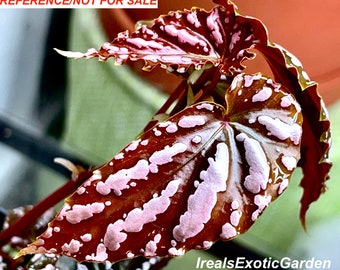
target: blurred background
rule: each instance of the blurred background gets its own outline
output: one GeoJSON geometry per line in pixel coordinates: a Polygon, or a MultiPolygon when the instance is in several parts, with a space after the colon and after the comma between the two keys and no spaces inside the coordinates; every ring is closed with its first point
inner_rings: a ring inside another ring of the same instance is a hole
{"type": "MultiPolygon", "coordinates": [[[[70,174],[62,167],[53,163],[53,157],[61,156],[83,165],[97,165],[107,161],[137,135],[178,83],[174,76],[161,73],[135,73],[131,68],[141,67],[139,62],[126,66],[118,67],[113,65],[113,60],[103,63],[93,60],[71,60],[58,55],[52,48],[85,52],[90,47],[99,48],[101,44],[114,38],[118,32],[128,29],[132,30],[136,21],[143,19],[151,19],[169,11],[198,6],[210,9],[214,5],[209,1],[169,1],[159,0],[159,8],[155,10],[66,10],[47,10],[0,9],[0,101],[0,207],[8,209],[27,204],[33,204],[43,198],[65,182],[70,174]]],[[[233,241],[234,246],[216,244],[209,252],[193,251],[179,259],[172,260],[166,269],[176,269],[185,264],[187,269],[195,269],[197,256],[212,258],[236,253],[251,256],[281,258],[287,256],[306,260],[311,258],[332,260],[332,269],[340,269],[340,203],[338,197],[340,184],[337,178],[340,173],[339,163],[340,159],[340,57],[339,49],[340,2],[332,0],[310,1],[304,5],[299,1],[273,1],[268,0],[246,1],[233,1],[238,5],[240,12],[261,19],[268,28],[270,39],[286,48],[300,59],[311,79],[319,82],[319,89],[328,107],[332,126],[333,140],[331,158],[334,163],[328,185],[329,189],[317,202],[313,203],[307,215],[308,234],[304,232],[299,221],[299,212],[302,190],[299,186],[301,172],[297,169],[286,192],[266,210],[250,231],[233,241]]],[[[255,68],[259,70],[267,70],[260,61],[255,68]]]]}

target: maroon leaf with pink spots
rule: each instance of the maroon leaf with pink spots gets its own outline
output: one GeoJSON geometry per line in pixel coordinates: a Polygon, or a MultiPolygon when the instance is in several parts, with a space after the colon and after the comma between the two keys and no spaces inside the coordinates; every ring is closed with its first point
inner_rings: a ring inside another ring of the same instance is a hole
{"type": "MultiPolygon", "coordinates": [[[[113,56],[118,64],[123,64],[127,59],[134,60],[144,60],[145,64],[144,69],[149,70],[156,65],[160,65],[170,71],[185,72],[191,65],[198,69],[209,63],[218,68],[219,74],[236,75],[244,69],[243,61],[256,56],[247,49],[254,48],[263,54],[274,74],[276,81],[285,85],[298,101],[301,106],[304,118],[301,156],[303,157],[298,165],[302,167],[304,175],[300,185],[304,188],[301,204],[300,219],[305,227],[305,216],[310,204],[318,199],[321,194],[326,190],[326,183],[331,166],[328,153],[331,143],[330,124],[325,106],[317,90],[317,84],[310,80],[297,58],[281,47],[270,42],[263,24],[258,20],[240,15],[229,1],[221,0],[214,0],[219,5],[207,13],[204,9],[195,8],[190,11],[182,11],[172,12],[155,20],[151,26],[143,26],[131,34],[127,32],[121,34],[110,43],[105,43],[99,51],[92,49],[85,53],[62,52],[66,56],[78,58],[88,58],[97,57],[104,61],[113,56]]],[[[209,75],[205,74],[203,82],[212,80],[214,75],[211,71],[209,75]]]]}
{"type": "Polygon", "coordinates": [[[235,5],[224,2],[223,6],[217,6],[208,12],[200,8],[194,8],[189,11],[181,11],[171,12],[154,20],[151,26],[143,25],[131,34],[127,31],[119,34],[111,43],[107,42],[103,44],[99,51],[92,49],[85,53],[71,52],[60,52],[68,57],[81,58],[90,58],[97,57],[104,62],[111,57],[115,58],[116,63],[121,64],[125,63],[128,59],[133,61],[140,60],[144,60],[144,70],[151,70],[154,66],[159,65],[171,71],[176,71],[183,74],[191,65],[198,69],[209,63],[220,67],[221,72],[227,74],[232,74],[241,72],[244,68],[242,64],[242,60],[254,58],[255,54],[246,51],[255,44],[260,43],[266,44],[266,34],[263,25],[257,20],[240,16],[235,13],[235,5]]]}
{"type": "Polygon", "coordinates": [[[85,53],[61,52],[69,57],[82,58],[98,58],[105,61],[113,56],[119,65],[128,60],[143,60],[147,71],[157,65],[188,77],[188,81],[178,88],[183,93],[169,98],[168,107],[178,98],[173,114],[167,121],[159,123],[125,148],[109,162],[93,171],[93,175],[70,197],[66,199],[64,206],[45,233],[19,253],[61,253],[81,261],[117,261],[138,256],[178,256],[191,249],[207,249],[217,240],[228,240],[248,230],[265,208],[283,192],[295,167],[300,165],[305,173],[301,183],[304,190],[300,217],[304,225],[307,208],[323,192],[331,165],[327,155],[330,145],[329,120],[322,100],[318,94],[315,83],[310,80],[297,59],[283,48],[270,42],[263,24],[255,19],[239,15],[232,4],[224,0],[215,0],[220,5],[208,12],[198,8],[187,11],[172,12],[153,21],[151,26],[142,26],[133,33],[122,33],[110,43],[105,43],[98,52],[93,49],[85,53]],[[260,51],[267,60],[277,82],[260,74],[249,75],[241,73],[244,69],[243,60],[252,58],[256,55],[249,52],[250,47],[260,51]],[[186,92],[189,84],[192,95],[193,106],[184,107],[186,92]],[[215,102],[201,101],[207,97],[212,98],[215,102]]]}
{"type": "Polygon", "coordinates": [[[45,232],[33,243],[21,251],[21,255],[29,253],[61,253],[74,258],[79,261],[117,261],[138,256],[179,256],[191,249],[207,249],[218,239],[229,240],[244,232],[251,226],[266,207],[282,193],[287,186],[291,174],[300,158],[300,141],[302,133],[302,119],[300,106],[286,88],[259,74],[252,75],[242,74],[235,77],[231,85],[226,91],[226,108],[213,102],[200,102],[188,107],[171,117],[166,122],[161,122],[132,142],[120,152],[109,162],[93,171],[93,175],[70,197],[66,199],[64,206],[45,232]]]}
{"type": "Polygon", "coordinates": [[[331,140],[330,123],[327,110],[323,101],[317,90],[317,83],[310,80],[308,74],[305,72],[301,63],[296,57],[285,49],[278,45],[272,43],[267,46],[257,45],[256,48],[263,53],[269,64],[273,72],[276,81],[285,85],[295,97],[300,105],[302,110],[303,120],[303,131],[301,147],[301,159],[298,165],[303,169],[303,178],[301,182],[303,189],[303,195],[301,201],[300,219],[305,228],[306,213],[311,203],[317,200],[322,193],[326,190],[326,182],[329,178],[329,172],[332,164],[329,158],[329,151],[331,144],[331,140]]]}

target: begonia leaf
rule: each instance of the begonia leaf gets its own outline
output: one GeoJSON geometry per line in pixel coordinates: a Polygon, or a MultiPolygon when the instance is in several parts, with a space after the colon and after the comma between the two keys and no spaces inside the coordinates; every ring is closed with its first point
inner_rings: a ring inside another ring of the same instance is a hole
{"type": "Polygon", "coordinates": [[[331,144],[331,138],[330,123],[328,113],[324,103],[317,90],[317,83],[311,80],[303,68],[302,63],[292,54],[282,47],[271,42],[268,46],[256,46],[256,48],[263,53],[273,72],[276,81],[285,85],[295,97],[300,104],[304,120],[303,125],[303,131],[301,147],[301,159],[298,165],[303,169],[303,178],[300,183],[303,188],[303,196],[301,201],[300,220],[305,228],[305,219],[306,213],[311,203],[317,200],[326,189],[325,181],[329,179],[329,172],[332,164],[329,158],[329,151],[331,144]]]}
{"type": "Polygon", "coordinates": [[[20,255],[31,253],[60,253],[74,258],[79,261],[117,261],[138,256],[150,257],[157,256],[179,256],[191,249],[207,249],[217,240],[229,240],[247,231],[268,205],[286,189],[290,177],[300,158],[300,144],[302,133],[302,118],[300,106],[286,88],[259,73],[253,75],[241,74],[235,77],[231,85],[226,91],[226,108],[213,102],[201,102],[190,106],[166,120],[159,123],[132,142],[107,163],[93,171],[93,175],[71,196],[66,199],[64,206],[45,232],[33,243],[21,251],[20,255]]]}
{"type": "Polygon", "coordinates": [[[325,106],[317,91],[317,84],[310,80],[297,58],[280,46],[269,41],[265,27],[259,20],[240,15],[233,4],[225,0],[214,0],[219,5],[208,12],[200,8],[173,12],[155,19],[151,25],[143,25],[133,33],[123,32],[110,43],[104,43],[99,51],[92,49],[85,53],[61,52],[68,57],[83,58],[97,57],[104,61],[113,56],[119,65],[129,60],[143,60],[145,70],[150,70],[157,65],[188,78],[191,106],[185,108],[182,101],[176,108],[177,113],[164,122],[159,123],[125,148],[109,162],[93,171],[93,175],[70,197],[44,234],[20,253],[61,253],[81,261],[117,261],[133,257],[174,256],[181,255],[191,249],[207,249],[217,240],[229,240],[246,231],[269,204],[279,196],[287,186],[291,174],[296,166],[302,166],[304,176],[300,184],[304,188],[300,217],[304,227],[306,212],[310,204],[317,199],[324,190],[331,164],[328,158],[328,151],[331,143],[330,126],[325,106]],[[244,60],[252,58],[256,55],[248,50],[254,48],[264,55],[274,75],[273,79],[259,74],[244,74],[244,60]],[[215,101],[197,102],[208,97],[215,101]]]}
{"type": "Polygon", "coordinates": [[[258,43],[266,43],[266,31],[261,22],[255,19],[238,15],[233,4],[229,3],[217,6],[208,12],[200,8],[194,8],[190,10],[171,12],[154,20],[151,26],[143,25],[133,33],[125,32],[121,33],[111,42],[107,42],[103,44],[99,51],[90,48],[86,53],[74,52],[68,52],[58,51],[63,55],[76,58],[90,58],[97,57],[104,62],[111,57],[115,58],[117,64],[124,64],[128,59],[133,61],[140,60],[144,60],[144,70],[151,70],[154,66],[159,65],[168,70],[183,73],[192,65],[198,70],[208,63],[219,66],[222,73],[229,74],[240,73],[244,68],[242,61],[253,58],[256,55],[246,50],[258,43]]]}

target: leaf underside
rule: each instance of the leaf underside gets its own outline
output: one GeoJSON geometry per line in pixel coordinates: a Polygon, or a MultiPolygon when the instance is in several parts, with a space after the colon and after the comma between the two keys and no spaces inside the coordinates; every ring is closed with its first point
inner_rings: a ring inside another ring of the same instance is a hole
{"type": "Polygon", "coordinates": [[[301,158],[298,165],[303,169],[303,177],[300,184],[303,189],[303,195],[301,201],[300,218],[303,226],[306,227],[305,220],[307,211],[311,203],[317,200],[322,193],[326,190],[326,185],[325,181],[329,179],[329,174],[332,164],[329,158],[329,150],[331,146],[331,138],[330,123],[328,113],[324,103],[317,90],[317,83],[311,81],[307,73],[305,72],[301,63],[295,56],[279,45],[271,43],[267,47],[262,46],[258,48],[266,58],[273,72],[276,81],[282,83],[287,87],[297,100],[301,107],[304,121],[303,124],[303,132],[301,146],[301,158]]]}
{"type": "Polygon", "coordinates": [[[95,170],[92,176],[68,199],[58,215],[49,225],[47,231],[20,253],[60,253],[73,257],[79,261],[116,261],[141,255],[146,257],[159,256],[178,256],[191,249],[207,249],[218,239],[229,240],[246,231],[269,204],[279,196],[287,186],[291,173],[295,168],[300,157],[300,142],[302,131],[302,119],[300,107],[291,94],[287,93],[287,89],[260,74],[248,75],[241,74],[235,78],[226,95],[227,109],[213,102],[201,102],[188,107],[179,113],[160,123],[127,146],[109,162],[95,170]]]}

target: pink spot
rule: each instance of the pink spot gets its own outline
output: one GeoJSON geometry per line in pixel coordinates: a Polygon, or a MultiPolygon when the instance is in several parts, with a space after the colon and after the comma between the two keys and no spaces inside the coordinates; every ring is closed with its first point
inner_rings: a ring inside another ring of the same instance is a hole
{"type": "Polygon", "coordinates": [[[268,131],[268,135],[272,135],[276,137],[281,140],[284,140],[290,138],[291,141],[297,146],[300,142],[302,134],[302,127],[299,125],[295,123],[291,125],[288,124],[281,121],[280,119],[276,118],[274,119],[268,116],[264,115],[258,117],[258,122],[263,125],[265,126],[268,131]]]}
{"type": "Polygon", "coordinates": [[[273,198],[269,195],[256,195],[254,198],[254,202],[258,207],[258,209],[253,212],[252,215],[252,221],[255,221],[258,217],[269,204],[271,202],[271,198],[273,198]]]}
{"type": "Polygon", "coordinates": [[[239,74],[241,75],[236,76],[233,80],[230,86],[230,92],[235,90],[235,89],[239,87],[239,86],[242,82],[242,78],[241,76],[243,75],[239,74]]]}
{"type": "Polygon", "coordinates": [[[107,248],[112,251],[116,250],[120,247],[120,243],[124,242],[126,240],[128,232],[140,232],[145,224],[155,221],[157,215],[163,213],[167,210],[171,203],[170,198],[176,193],[181,180],[173,180],[167,185],[166,189],[162,191],[160,196],[152,199],[144,204],[142,208],[136,208],[130,211],[125,218],[125,220],[119,219],[114,223],[109,225],[104,236],[104,243],[107,248]]]}
{"type": "Polygon", "coordinates": [[[282,96],[280,106],[284,108],[291,106],[293,102],[294,103],[295,102],[294,98],[290,95],[288,95],[283,97],[282,96]]]}
{"type": "Polygon", "coordinates": [[[148,141],[149,143],[148,139],[146,139],[142,141],[141,142],[140,144],[144,146],[148,145],[148,141]]]}
{"type": "Polygon", "coordinates": [[[157,244],[160,242],[161,238],[161,234],[157,234],[156,236],[155,234],[154,240],[149,241],[146,245],[144,251],[144,256],[148,257],[155,256],[156,256],[157,244]]]}
{"type": "Polygon", "coordinates": [[[175,123],[171,123],[170,125],[166,127],[166,131],[169,133],[173,133],[177,132],[178,128],[176,124],[175,123]]]}
{"type": "Polygon", "coordinates": [[[209,16],[208,16],[206,20],[207,26],[210,31],[214,41],[215,41],[216,45],[221,44],[223,44],[223,39],[222,34],[221,34],[219,25],[218,20],[219,19],[218,10],[216,7],[215,9],[213,9],[209,16]]]}
{"type": "Polygon", "coordinates": [[[241,30],[238,30],[240,31],[234,33],[231,38],[231,40],[229,46],[229,52],[231,52],[238,41],[240,40],[241,30]]]}
{"type": "Polygon", "coordinates": [[[238,134],[235,139],[244,143],[245,153],[245,157],[247,162],[249,166],[249,175],[245,177],[244,185],[247,190],[255,194],[260,192],[261,188],[266,189],[269,177],[269,173],[270,169],[267,160],[266,156],[259,142],[251,138],[249,138],[243,133],[238,134]]]}
{"type": "Polygon", "coordinates": [[[92,239],[92,234],[88,233],[86,234],[85,234],[81,236],[80,237],[82,241],[87,242],[91,241],[92,239]]]}
{"type": "MultiPolygon", "coordinates": [[[[257,73],[259,74],[251,75],[244,75],[244,87],[250,87],[256,79],[257,80],[258,80],[262,78],[262,77],[261,73],[257,73]]],[[[241,74],[240,76],[242,76],[241,74]]]]}
{"type": "Polygon", "coordinates": [[[197,28],[199,28],[201,25],[200,21],[198,20],[197,13],[195,12],[191,12],[187,14],[187,18],[188,22],[192,24],[197,28]]]}
{"type": "Polygon", "coordinates": [[[208,159],[209,165],[208,170],[200,172],[200,178],[204,181],[199,184],[193,195],[189,195],[187,210],[182,216],[181,214],[179,225],[175,226],[173,230],[173,236],[178,241],[184,242],[188,238],[193,237],[203,230],[205,224],[210,220],[212,211],[217,201],[217,193],[226,190],[226,180],[228,176],[228,166],[225,165],[229,163],[229,152],[227,146],[223,143],[218,143],[215,158],[215,161],[212,157],[208,159]]]}
{"type": "Polygon", "coordinates": [[[159,43],[155,41],[151,40],[147,40],[140,38],[137,37],[133,38],[127,38],[126,41],[127,42],[134,45],[139,48],[149,48],[156,49],[160,50],[163,49],[163,46],[159,43]]]}
{"type": "Polygon", "coordinates": [[[238,211],[233,211],[230,216],[230,222],[232,225],[236,227],[237,226],[238,226],[240,219],[242,215],[242,212],[238,211]]]}
{"type": "Polygon", "coordinates": [[[142,139],[138,139],[138,140],[133,141],[129,144],[130,145],[126,147],[125,150],[127,152],[136,150],[141,140],[142,139]]]}
{"type": "Polygon", "coordinates": [[[180,256],[184,255],[185,251],[183,248],[175,249],[177,248],[173,247],[168,250],[168,254],[172,256],[180,256]]]}
{"type": "Polygon", "coordinates": [[[71,243],[66,243],[61,247],[62,251],[66,253],[67,255],[71,255],[73,253],[77,253],[83,245],[80,241],[72,239],[70,242],[71,243]]]}
{"type": "Polygon", "coordinates": [[[101,213],[104,209],[105,207],[103,203],[95,202],[95,203],[84,205],[79,205],[77,204],[73,205],[72,209],[70,210],[66,210],[64,213],[66,219],[69,223],[74,224],[80,223],[82,221],[90,218],[95,214],[101,213]]]}
{"type": "Polygon", "coordinates": [[[65,203],[63,207],[61,209],[59,213],[56,217],[56,220],[61,221],[63,220],[65,216],[67,211],[72,208],[71,207],[68,203],[65,203]]]}
{"type": "Polygon", "coordinates": [[[157,164],[151,163],[153,164],[150,164],[149,168],[151,173],[158,173],[158,168],[157,164]]]}
{"type": "Polygon", "coordinates": [[[268,206],[271,201],[271,196],[269,195],[261,196],[263,195],[256,195],[254,198],[254,202],[258,207],[258,209],[261,213],[264,209],[264,208],[268,206]]]}
{"type": "Polygon", "coordinates": [[[160,131],[156,128],[154,128],[153,131],[154,131],[154,135],[158,137],[162,135],[162,132],[160,131]]]}
{"type": "Polygon", "coordinates": [[[173,157],[178,154],[185,152],[187,150],[187,146],[185,144],[181,143],[175,143],[174,145],[170,146],[165,146],[164,149],[157,151],[156,151],[150,156],[149,160],[151,163],[152,164],[149,166],[162,165],[169,163],[173,161],[173,157]]]}
{"type": "Polygon", "coordinates": [[[281,160],[283,164],[286,168],[287,170],[291,171],[295,169],[297,165],[297,159],[296,161],[295,157],[289,156],[283,156],[281,159],[281,160]]]}
{"type": "Polygon", "coordinates": [[[108,195],[111,191],[110,187],[106,184],[103,182],[98,182],[96,186],[96,191],[102,195],[108,195]]]}
{"type": "Polygon", "coordinates": [[[259,218],[260,212],[258,208],[257,210],[256,210],[253,212],[251,217],[252,221],[253,221],[257,220],[258,216],[259,218]]]}
{"type": "Polygon", "coordinates": [[[108,195],[112,189],[116,195],[119,196],[122,194],[122,190],[127,189],[130,187],[128,184],[130,180],[134,179],[135,180],[147,180],[147,176],[149,172],[149,166],[148,161],[144,160],[139,160],[136,165],[130,168],[126,169],[122,169],[113,174],[110,175],[105,182],[98,182],[96,188],[97,192],[103,195],[108,195]]]}
{"type": "Polygon", "coordinates": [[[238,209],[240,205],[238,201],[236,200],[234,200],[231,205],[231,208],[234,210],[238,209]]]}
{"type": "Polygon", "coordinates": [[[83,195],[81,194],[85,193],[86,189],[85,188],[81,186],[81,187],[78,188],[77,193],[79,195],[83,195]]]}
{"type": "Polygon", "coordinates": [[[177,37],[179,43],[185,44],[186,43],[192,46],[194,46],[197,44],[201,45],[202,47],[207,46],[206,42],[192,34],[186,29],[177,29],[175,25],[170,25],[170,24],[164,26],[164,29],[167,34],[174,37],[177,37]]]}
{"type": "Polygon", "coordinates": [[[135,254],[131,252],[127,252],[127,258],[132,258],[136,255],[135,254]]]}
{"type": "Polygon", "coordinates": [[[114,251],[120,248],[120,243],[124,242],[127,238],[127,234],[122,232],[122,231],[124,227],[124,220],[120,219],[111,224],[109,224],[105,233],[104,238],[104,244],[109,250],[114,251]]]}
{"type": "Polygon", "coordinates": [[[204,249],[208,249],[212,246],[213,242],[211,241],[203,241],[203,247],[204,249]]]}
{"type": "Polygon", "coordinates": [[[202,137],[198,135],[196,135],[192,140],[193,143],[197,144],[201,142],[202,141],[202,137]]]}
{"type": "Polygon", "coordinates": [[[261,90],[256,93],[252,98],[252,102],[262,102],[267,100],[271,97],[272,93],[272,89],[268,87],[264,86],[261,90]]]}
{"type": "Polygon", "coordinates": [[[206,123],[205,118],[199,115],[193,115],[191,116],[184,116],[179,120],[178,125],[183,128],[192,128],[196,126],[200,126],[205,124],[206,123]]]}
{"type": "Polygon", "coordinates": [[[92,182],[96,180],[100,180],[102,177],[101,172],[99,170],[95,170],[94,172],[93,170],[93,175],[88,179],[84,182],[83,186],[85,187],[90,186],[92,182]]]}
{"type": "Polygon", "coordinates": [[[200,110],[204,109],[209,111],[213,111],[214,107],[212,104],[206,103],[202,103],[200,104],[195,107],[199,110],[200,110]]]}
{"type": "Polygon", "coordinates": [[[222,231],[220,235],[220,236],[222,240],[228,240],[235,237],[237,235],[237,231],[236,230],[230,223],[227,223],[222,226],[222,231]]]}
{"type": "Polygon", "coordinates": [[[106,253],[106,248],[104,244],[100,243],[101,244],[98,244],[96,251],[96,255],[92,254],[93,255],[86,255],[85,259],[89,261],[93,261],[102,262],[106,260],[107,260],[108,256],[107,251],[106,253]]]}
{"type": "MultiPolygon", "coordinates": [[[[116,160],[120,160],[124,158],[124,153],[117,153],[119,154],[115,155],[114,159],[116,160]]],[[[111,166],[114,164],[112,163],[113,164],[109,166],[111,166]]]]}
{"type": "Polygon", "coordinates": [[[156,215],[159,214],[164,213],[170,205],[170,199],[176,192],[180,183],[180,180],[173,180],[167,185],[166,189],[162,191],[160,196],[152,199],[148,203],[143,204],[143,208],[136,208],[130,211],[127,216],[125,220],[124,226],[124,230],[128,232],[138,232],[142,230],[144,224],[152,222],[156,220],[156,215]]]}
{"type": "Polygon", "coordinates": [[[176,27],[173,25],[165,25],[164,27],[164,31],[169,35],[174,37],[177,36],[178,31],[176,27]]]}

